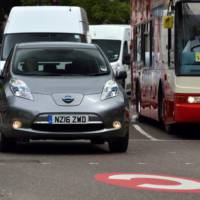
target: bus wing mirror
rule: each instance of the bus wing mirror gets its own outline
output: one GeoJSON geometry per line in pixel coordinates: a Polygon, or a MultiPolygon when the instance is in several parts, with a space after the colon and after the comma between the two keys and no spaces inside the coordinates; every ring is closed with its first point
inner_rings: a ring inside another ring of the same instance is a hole
{"type": "Polygon", "coordinates": [[[163,17],[163,27],[166,29],[172,29],[173,27],[173,25],[174,17],[170,15],[167,15],[163,17]]]}

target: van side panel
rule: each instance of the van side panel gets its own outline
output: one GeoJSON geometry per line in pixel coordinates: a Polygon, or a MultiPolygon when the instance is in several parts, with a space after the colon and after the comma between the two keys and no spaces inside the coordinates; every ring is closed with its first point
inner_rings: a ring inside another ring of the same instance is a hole
{"type": "Polygon", "coordinates": [[[22,7],[15,7],[11,10],[5,29],[4,34],[14,33],[39,32],[63,33],[70,33],[85,34],[85,32],[88,28],[88,23],[84,22],[84,25],[80,25],[82,22],[87,20],[87,17],[82,18],[82,13],[81,8],[77,7],[57,6],[26,6],[22,7]]]}

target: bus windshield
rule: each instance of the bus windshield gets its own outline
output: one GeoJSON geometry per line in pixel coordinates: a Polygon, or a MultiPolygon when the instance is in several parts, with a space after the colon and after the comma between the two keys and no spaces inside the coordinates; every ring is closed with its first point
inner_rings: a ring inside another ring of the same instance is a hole
{"type": "Polygon", "coordinates": [[[115,62],[119,59],[120,53],[121,41],[119,40],[107,40],[95,39],[91,41],[93,42],[92,43],[99,45],[100,47],[103,51],[107,57],[110,63],[111,62],[115,62]]]}
{"type": "Polygon", "coordinates": [[[84,39],[83,35],[70,33],[16,33],[12,34],[8,34],[4,36],[4,39],[2,49],[2,57],[1,55],[2,60],[6,60],[12,48],[18,43],[41,41],[63,41],[82,42],[87,42],[84,39]]]}
{"type": "Polygon", "coordinates": [[[176,16],[177,14],[176,23],[176,39],[177,43],[176,47],[177,57],[176,55],[177,63],[177,70],[176,68],[177,75],[190,76],[200,76],[200,1],[198,2],[184,3],[182,2],[178,3],[176,7],[176,16]]]}

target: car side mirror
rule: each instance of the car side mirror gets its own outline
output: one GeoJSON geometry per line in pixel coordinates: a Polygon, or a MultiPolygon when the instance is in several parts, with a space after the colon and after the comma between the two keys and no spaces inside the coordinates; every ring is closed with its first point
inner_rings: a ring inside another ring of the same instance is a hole
{"type": "Polygon", "coordinates": [[[124,71],[116,71],[115,78],[118,80],[122,80],[127,78],[127,72],[123,70],[124,71]]]}
{"type": "Polygon", "coordinates": [[[123,64],[130,65],[130,54],[128,54],[124,56],[123,59],[123,64]]]}

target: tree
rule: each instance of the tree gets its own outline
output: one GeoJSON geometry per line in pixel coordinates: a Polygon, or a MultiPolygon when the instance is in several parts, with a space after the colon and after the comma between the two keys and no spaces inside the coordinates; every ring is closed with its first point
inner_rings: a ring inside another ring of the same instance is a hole
{"type": "Polygon", "coordinates": [[[0,8],[2,8],[4,13],[8,14],[10,11],[10,10],[13,6],[17,6],[21,5],[21,4],[20,0],[7,0],[5,1],[0,1],[0,8]]]}
{"type": "Polygon", "coordinates": [[[26,5],[24,6],[31,5],[50,5],[51,3],[51,1],[49,0],[21,0],[22,5],[26,5]]]}

